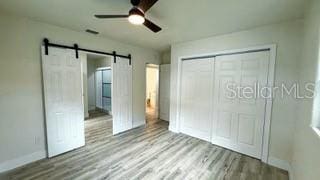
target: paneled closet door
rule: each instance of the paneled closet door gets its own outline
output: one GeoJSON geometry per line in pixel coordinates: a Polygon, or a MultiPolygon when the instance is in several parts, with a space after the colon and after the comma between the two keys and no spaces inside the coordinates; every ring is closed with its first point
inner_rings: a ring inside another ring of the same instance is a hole
{"type": "Polygon", "coordinates": [[[180,128],[181,132],[189,135],[195,137],[208,141],[210,141],[211,134],[211,130],[212,108],[212,94],[213,90],[212,86],[213,72],[213,60],[209,58],[206,59],[188,60],[182,62],[181,96],[180,123],[180,128]]]}
{"type": "Polygon", "coordinates": [[[260,97],[253,97],[249,98],[241,97],[233,97],[234,93],[227,89],[228,84],[243,87],[254,87],[256,83],[262,86],[267,85],[268,66],[269,58],[269,52],[257,52],[253,53],[231,55],[219,56],[215,58],[214,99],[213,97],[214,105],[213,130],[212,139],[212,143],[245,154],[261,159],[264,120],[266,100],[260,97]]]}

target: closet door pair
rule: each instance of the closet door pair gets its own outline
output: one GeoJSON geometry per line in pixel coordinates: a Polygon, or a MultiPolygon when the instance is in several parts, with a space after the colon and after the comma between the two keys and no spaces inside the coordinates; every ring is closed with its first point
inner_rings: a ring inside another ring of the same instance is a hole
{"type": "Polygon", "coordinates": [[[269,51],[263,51],[261,52],[247,53],[219,56],[201,59],[186,60],[182,62],[181,86],[180,99],[180,131],[191,136],[212,142],[212,143],[256,158],[261,158],[264,121],[265,114],[266,100],[258,95],[257,86],[263,87],[267,85],[268,68],[269,58],[269,51]]]}

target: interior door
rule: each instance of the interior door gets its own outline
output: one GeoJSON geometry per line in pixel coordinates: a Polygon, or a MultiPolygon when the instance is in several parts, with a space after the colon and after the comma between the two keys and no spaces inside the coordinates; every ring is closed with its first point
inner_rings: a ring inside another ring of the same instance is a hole
{"type": "Polygon", "coordinates": [[[44,47],[42,47],[43,84],[44,88],[46,123],[48,156],[52,157],[71,150],[83,146],[85,143],[84,128],[84,109],[82,93],[81,68],[81,60],[75,58],[75,52],[71,50],[55,48],[49,48],[49,54],[45,56],[44,47]]]}
{"type": "MultiPolygon", "coordinates": [[[[232,84],[239,87],[249,87],[253,88],[257,83],[262,87],[267,85],[267,81],[269,53],[268,51],[260,52],[241,54],[221,56],[216,57],[215,62],[215,72],[214,107],[213,130],[212,143],[261,159],[264,120],[266,101],[265,99],[257,97],[250,97],[247,93],[248,98],[237,96],[233,99],[234,94],[230,90],[232,84]],[[229,90],[227,88],[229,83],[229,90]]],[[[245,94],[239,94],[243,96],[245,94]]]]}
{"type": "Polygon", "coordinates": [[[112,77],[112,96],[113,130],[113,134],[116,134],[132,129],[133,125],[132,118],[132,67],[129,63],[129,59],[121,58],[117,57],[116,62],[117,63],[113,63],[112,68],[113,72],[112,77]]]}
{"type": "Polygon", "coordinates": [[[164,120],[169,121],[170,109],[170,64],[166,64],[164,65],[160,65],[160,119],[164,120]]]}
{"type": "Polygon", "coordinates": [[[214,64],[212,59],[208,58],[207,59],[187,60],[182,62],[182,70],[181,93],[181,99],[180,120],[181,124],[180,128],[181,132],[210,142],[211,133],[212,105],[212,84],[214,64]]]}

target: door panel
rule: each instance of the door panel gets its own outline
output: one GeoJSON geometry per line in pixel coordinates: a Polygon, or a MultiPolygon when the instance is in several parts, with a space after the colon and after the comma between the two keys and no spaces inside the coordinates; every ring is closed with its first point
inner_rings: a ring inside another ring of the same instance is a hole
{"type": "Polygon", "coordinates": [[[231,112],[225,112],[221,111],[218,116],[217,131],[217,135],[221,137],[226,139],[227,140],[231,138],[231,134],[232,128],[231,126],[233,115],[231,112]]]}
{"type": "Polygon", "coordinates": [[[213,61],[210,59],[203,59],[199,60],[193,60],[183,61],[182,68],[181,91],[181,113],[180,117],[181,127],[181,132],[202,139],[209,141],[211,134],[211,106],[212,104],[210,100],[212,97],[212,87],[213,65],[213,61]]]}
{"type": "Polygon", "coordinates": [[[254,53],[240,54],[234,55],[218,56],[215,60],[215,86],[214,105],[213,128],[212,143],[261,159],[263,130],[265,110],[266,100],[261,98],[252,96],[244,98],[239,97],[231,98],[231,91],[227,89],[227,84],[233,84],[242,87],[250,87],[254,88],[255,84],[259,84],[263,86],[267,85],[267,80],[269,52],[258,52],[254,53]]]}
{"type": "Polygon", "coordinates": [[[49,157],[55,156],[60,154],[82,146],[85,144],[84,133],[84,114],[82,94],[81,67],[80,60],[75,58],[74,51],[70,50],[54,48],[49,48],[49,55],[44,55],[44,49],[42,46],[43,85],[44,87],[46,122],[46,123],[48,154],[49,157]]]}
{"type": "Polygon", "coordinates": [[[132,115],[132,67],[129,63],[128,59],[118,58],[115,64],[114,62],[112,68],[113,72],[112,79],[112,95],[113,117],[113,134],[117,134],[131,129],[133,128],[132,115]]]}
{"type": "Polygon", "coordinates": [[[254,145],[255,127],[255,116],[243,114],[239,114],[238,118],[239,123],[237,124],[239,125],[238,130],[239,134],[238,135],[238,142],[243,144],[252,145],[250,146],[254,145]]]}

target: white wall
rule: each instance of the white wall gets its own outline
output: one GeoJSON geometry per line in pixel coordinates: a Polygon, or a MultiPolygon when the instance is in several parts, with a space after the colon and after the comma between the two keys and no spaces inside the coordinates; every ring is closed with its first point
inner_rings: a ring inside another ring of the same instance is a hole
{"type": "Polygon", "coordinates": [[[168,50],[161,53],[161,64],[170,64],[171,62],[171,50],[168,50]]]}
{"type": "Polygon", "coordinates": [[[88,110],[94,110],[96,107],[96,98],[95,81],[96,63],[94,59],[87,58],[87,78],[88,79],[87,83],[88,101],[88,110]]]}
{"type": "Polygon", "coordinates": [[[16,163],[17,157],[19,162],[25,162],[40,158],[44,155],[45,147],[44,112],[42,89],[40,51],[40,45],[44,37],[46,37],[53,42],[71,45],[78,42],[79,47],[111,52],[115,50],[117,53],[126,55],[131,53],[132,57],[133,75],[133,121],[134,126],[144,125],[145,121],[145,111],[144,107],[145,97],[145,64],[148,63],[160,64],[159,53],[154,50],[121,43],[108,39],[59,27],[23,18],[0,14],[0,84],[0,146],[0,165],[1,169],[5,169],[8,164],[16,163]]]}
{"type": "Polygon", "coordinates": [[[159,113],[159,118],[164,120],[169,121],[170,109],[170,64],[162,64],[159,69],[160,73],[159,74],[159,85],[160,83],[159,90],[159,113]]]}
{"type": "Polygon", "coordinates": [[[111,57],[102,57],[104,58],[100,58],[95,60],[96,64],[96,68],[107,67],[111,67],[111,63],[112,63],[111,57]]]}
{"type": "MultiPolygon", "coordinates": [[[[299,114],[296,124],[294,139],[293,154],[293,160],[292,164],[293,168],[293,180],[318,180],[320,177],[320,138],[311,128],[312,121],[316,121],[320,122],[319,118],[320,116],[320,111],[319,107],[320,103],[319,94],[314,100],[310,99],[305,99],[300,101],[298,114],[299,114]]],[[[313,82],[317,81],[319,87],[320,73],[319,43],[320,33],[320,0],[313,0],[306,12],[305,20],[304,39],[301,43],[303,46],[303,55],[299,65],[300,77],[300,82],[302,86],[308,82],[313,82]]]]}
{"type": "MultiPolygon", "coordinates": [[[[298,61],[300,61],[300,46],[302,39],[302,32],[303,20],[297,20],[297,21],[271,25],[245,31],[208,38],[195,41],[173,44],[171,50],[171,88],[170,95],[171,99],[170,106],[170,129],[176,132],[177,94],[177,76],[178,68],[177,63],[180,56],[190,56],[196,54],[202,54],[225,50],[229,50],[250,47],[258,45],[277,44],[277,55],[275,73],[275,83],[280,84],[281,82],[294,83],[298,77],[298,61]]],[[[269,152],[272,160],[286,164],[291,162],[294,125],[297,114],[297,102],[293,99],[289,97],[283,99],[275,98],[273,104],[272,113],[271,128],[270,147],[269,152]]]]}

